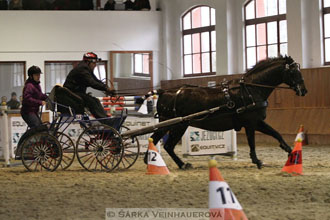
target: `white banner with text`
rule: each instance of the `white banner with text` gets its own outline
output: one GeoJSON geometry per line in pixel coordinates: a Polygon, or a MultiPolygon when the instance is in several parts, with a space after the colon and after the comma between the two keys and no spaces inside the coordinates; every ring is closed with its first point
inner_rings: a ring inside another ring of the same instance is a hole
{"type": "Polygon", "coordinates": [[[232,130],[221,132],[210,131],[197,128],[193,127],[188,127],[182,139],[183,154],[191,155],[192,156],[203,155],[226,154],[235,155],[237,150],[236,135],[236,131],[232,130]]]}
{"type": "MultiPolygon", "coordinates": [[[[139,129],[156,124],[157,122],[158,124],[158,119],[157,119],[150,117],[142,117],[128,116],[123,124],[123,125],[127,127],[131,130],[135,130],[139,129]]],[[[148,134],[137,136],[140,146],[140,152],[146,152],[148,148],[148,140],[152,133],[148,133],[148,134]]],[[[157,147],[159,151],[159,143],[157,147]]]]}

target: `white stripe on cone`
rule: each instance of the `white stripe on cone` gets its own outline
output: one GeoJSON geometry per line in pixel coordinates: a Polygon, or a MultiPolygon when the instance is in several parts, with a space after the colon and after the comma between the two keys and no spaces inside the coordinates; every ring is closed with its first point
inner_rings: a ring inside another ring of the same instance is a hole
{"type": "Polygon", "coordinates": [[[149,148],[148,153],[148,165],[152,165],[160,167],[164,167],[165,166],[166,168],[166,165],[163,159],[160,154],[157,151],[151,150],[149,148]]]}
{"type": "Polygon", "coordinates": [[[209,209],[219,209],[217,208],[231,209],[242,210],[242,208],[236,197],[232,191],[227,183],[222,181],[210,181],[209,184],[209,209]]]}
{"type": "Polygon", "coordinates": [[[295,139],[296,143],[300,138],[300,142],[301,140],[303,142],[305,139],[305,134],[303,132],[299,132],[296,137],[295,139]]]}

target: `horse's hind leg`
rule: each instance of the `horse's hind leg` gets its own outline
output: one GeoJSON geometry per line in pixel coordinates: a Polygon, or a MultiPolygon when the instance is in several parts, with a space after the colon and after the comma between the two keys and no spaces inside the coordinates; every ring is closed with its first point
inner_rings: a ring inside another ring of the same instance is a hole
{"type": "Polygon", "coordinates": [[[261,132],[265,134],[273,137],[279,141],[280,145],[281,148],[290,154],[292,150],[290,146],[286,143],[282,137],[278,132],[265,122],[263,121],[259,121],[257,124],[256,130],[261,132]]]}
{"type": "Polygon", "coordinates": [[[192,165],[190,164],[186,164],[175,154],[174,149],[176,145],[179,141],[185,132],[188,126],[183,124],[181,124],[179,125],[174,127],[170,130],[168,139],[167,140],[164,146],[164,148],[171,157],[173,159],[180,169],[185,169],[192,165]]]}
{"type": "Polygon", "coordinates": [[[245,127],[246,134],[248,142],[250,149],[250,158],[251,158],[253,163],[256,164],[259,169],[261,169],[262,165],[262,161],[260,161],[257,157],[255,149],[255,132],[254,128],[249,127],[245,127]]]}

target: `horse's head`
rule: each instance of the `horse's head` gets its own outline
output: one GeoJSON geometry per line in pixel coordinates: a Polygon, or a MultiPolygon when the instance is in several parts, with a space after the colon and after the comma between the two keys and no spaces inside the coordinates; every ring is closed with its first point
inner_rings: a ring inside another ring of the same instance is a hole
{"type": "Polygon", "coordinates": [[[283,78],[284,83],[290,86],[296,93],[296,95],[301,96],[305,96],[305,95],[307,92],[307,90],[304,83],[304,79],[300,70],[300,64],[296,63],[291,57],[287,57],[287,56],[283,59],[285,59],[285,72],[283,78]]]}

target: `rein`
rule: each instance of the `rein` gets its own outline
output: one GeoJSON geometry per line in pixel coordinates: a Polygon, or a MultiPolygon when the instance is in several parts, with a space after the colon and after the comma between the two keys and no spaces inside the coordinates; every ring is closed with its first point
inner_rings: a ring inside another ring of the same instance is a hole
{"type": "MultiPolygon", "coordinates": [[[[144,93],[138,93],[140,94],[128,92],[122,92],[124,91],[137,90],[148,89],[155,90],[155,88],[150,87],[148,88],[143,88],[131,89],[117,90],[116,93],[117,95],[126,96],[124,95],[133,96],[141,95],[142,96],[146,94],[144,93]]],[[[285,86],[271,86],[262,84],[250,83],[242,81],[240,84],[243,84],[251,86],[261,87],[265,88],[282,89],[292,89],[291,87],[285,86]]],[[[166,91],[174,91],[180,89],[181,87],[179,88],[173,88],[165,90],[166,91]]],[[[210,87],[211,88],[215,88],[222,87],[221,85],[219,85],[210,87]]],[[[231,87],[230,89],[232,89],[231,87]]]]}
{"type": "Polygon", "coordinates": [[[243,82],[239,82],[242,84],[253,86],[266,88],[281,89],[292,89],[291,87],[283,86],[272,86],[260,84],[253,83],[243,82]]]}

